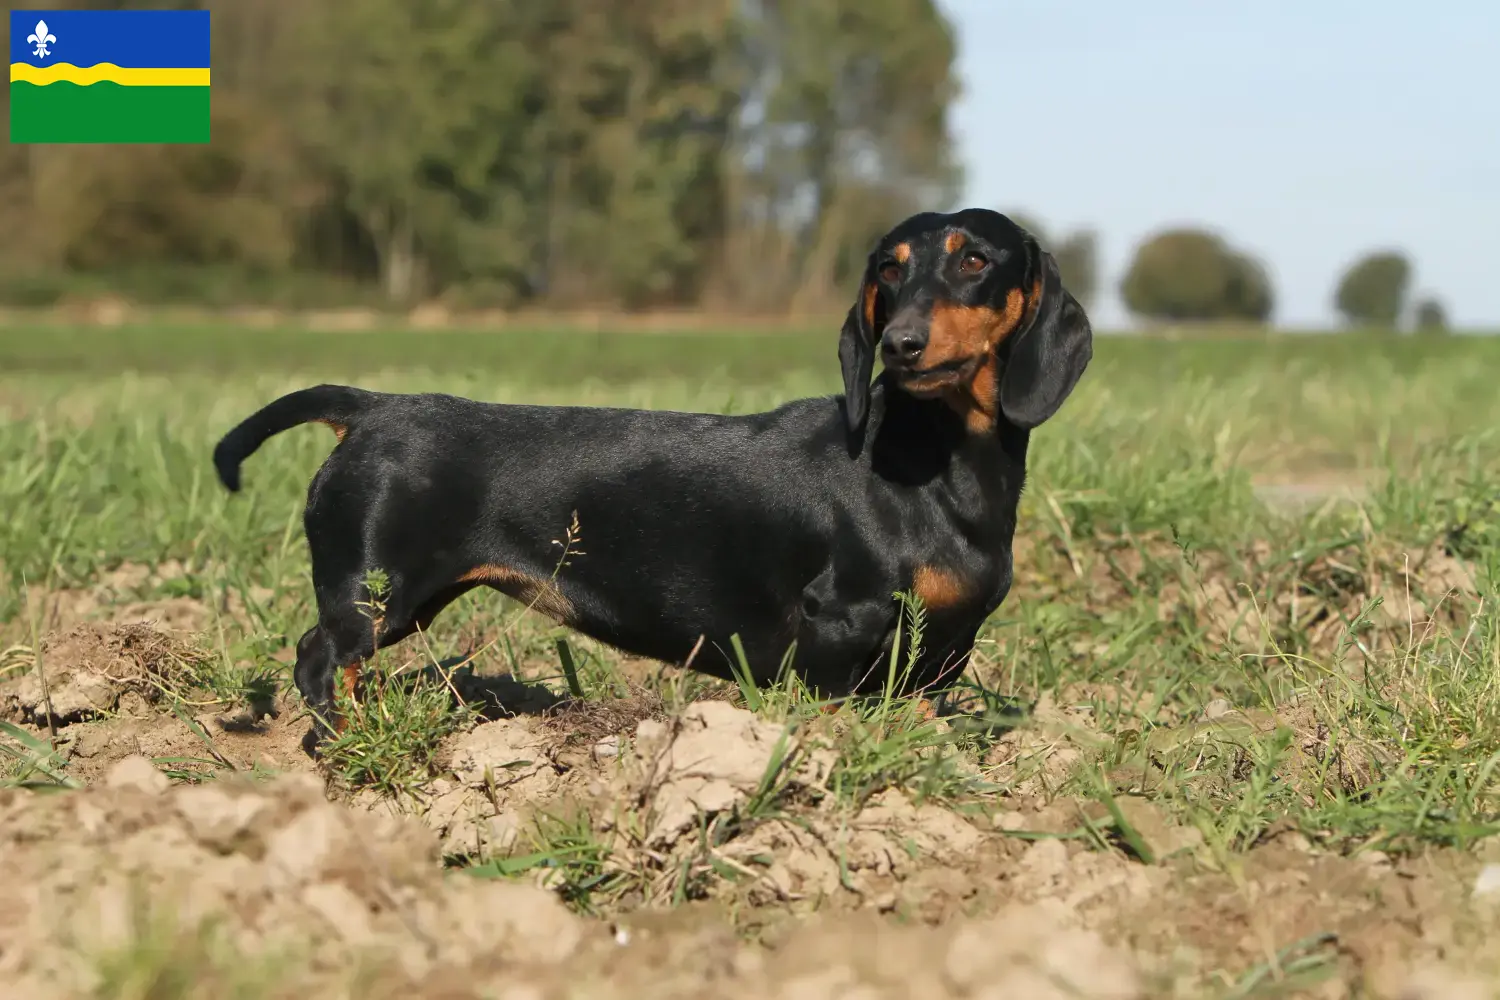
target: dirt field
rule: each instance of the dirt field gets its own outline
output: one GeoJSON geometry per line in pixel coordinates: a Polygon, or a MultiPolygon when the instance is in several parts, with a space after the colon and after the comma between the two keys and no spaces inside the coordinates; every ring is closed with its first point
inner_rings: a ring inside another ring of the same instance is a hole
{"type": "MultiPolygon", "coordinates": [[[[1173,353],[1153,368],[1102,355],[1064,420],[1037,433],[1013,594],[983,637],[962,716],[933,722],[916,702],[826,706],[796,686],[746,691],[612,653],[496,599],[474,595],[425,635],[386,653],[346,735],[317,767],[300,747],[309,722],[289,687],[290,641],[307,625],[308,589],[297,498],[330,442],[308,430],[272,443],[246,467],[246,495],[230,500],[213,491],[205,457],[213,436],[288,379],[126,375],[0,380],[10,419],[0,425],[0,500],[15,512],[0,538],[9,597],[0,601],[0,857],[0,979],[15,998],[552,997],[1305,997],[1476,998],[1500,995],[1500,843],[1495,834],[1500,718],[1489,521],[1496,452],[1479,399],[1489,355],[1415,372],[1375,355],[1350,370],[1307,356],[1213,362],[1173,353]],[[1322,433],[1290,432],[1285,421],[1320,413],[1322,433]]],[[[691,372],[652,382],[582,375],[577,396],[677,407],[702,400],[691,372]]],[[[736,408],[818,389],[817,375],[736,388],[736,408]]],[[[567,396],[565,388],[484,389],[482,379],[446,385],[493,398],[567,396]]],[[[428,386],[438,376],[383,373],[362,383],[428,386]]]]}

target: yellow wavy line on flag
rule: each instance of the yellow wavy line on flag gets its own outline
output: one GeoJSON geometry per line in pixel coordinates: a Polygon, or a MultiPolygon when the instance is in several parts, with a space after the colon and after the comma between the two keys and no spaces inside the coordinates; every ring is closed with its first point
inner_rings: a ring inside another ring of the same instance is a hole
{"type": "Polygon", "coordinates": [[[10,82],[26,82],[40,86],[66,81],[83,87],[102,82],[110,82],[125,86],[209,86],[211,71],[207,68],[128,68],[106,62],[83,68],[67,63],[58,63],[44,68],[25,63],[12,63],[10,67],[10,82]]]}

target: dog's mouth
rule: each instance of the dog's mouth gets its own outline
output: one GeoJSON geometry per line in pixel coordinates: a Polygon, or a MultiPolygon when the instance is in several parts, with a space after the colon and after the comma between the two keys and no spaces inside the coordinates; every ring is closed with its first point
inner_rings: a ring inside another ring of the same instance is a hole
{"type": "Polygon", "coordinates": [[[895,372],[897,382],[904,391],[919,398],[925,398],[940,395],[958,385],[966,383],[972,375],[980,359],[970,358],[961,358],[920,369],[902,369],[895,372]]]}

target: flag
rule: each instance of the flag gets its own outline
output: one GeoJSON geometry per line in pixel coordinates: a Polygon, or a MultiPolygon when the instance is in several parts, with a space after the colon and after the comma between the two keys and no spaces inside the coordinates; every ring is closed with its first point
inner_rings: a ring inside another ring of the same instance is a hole
{"type": "Polygon", "coordinates": [[[10,138],[12,143],[207,143],[210,138],[210,15],[208,11],[119,10],[111,11],[12,11],[10,15],[10,138]]]}

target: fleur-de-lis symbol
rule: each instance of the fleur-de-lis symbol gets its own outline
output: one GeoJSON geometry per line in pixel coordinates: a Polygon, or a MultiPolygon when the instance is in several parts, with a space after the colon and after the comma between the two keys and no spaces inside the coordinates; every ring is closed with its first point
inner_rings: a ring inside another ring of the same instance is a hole
{"type": "Polygon", "coordinates": [[[39,20],[33,34],[28,35],[26,41],[35,45],[33,54],[39,58],[44,58],[50,54],[49,43],[54,43],[58,40],[55,35],[49,33],[48,26],[44,20],[39,20]]]}

